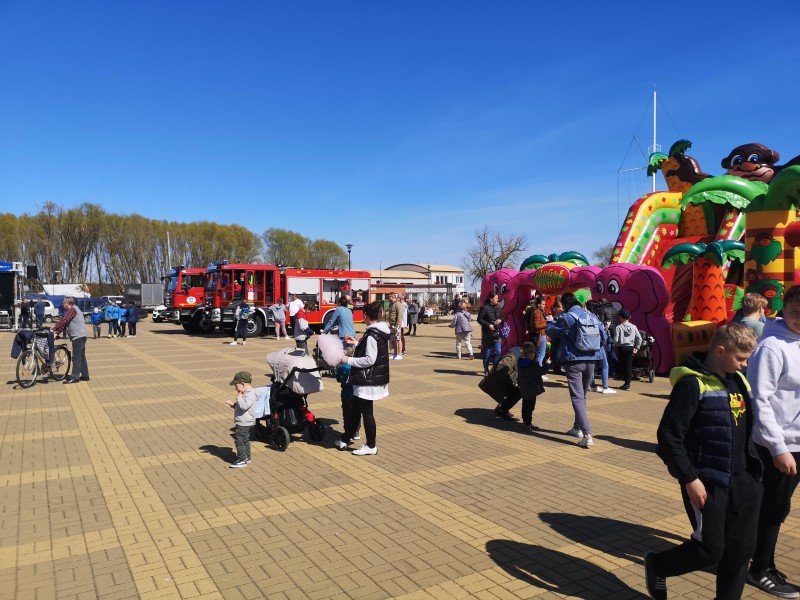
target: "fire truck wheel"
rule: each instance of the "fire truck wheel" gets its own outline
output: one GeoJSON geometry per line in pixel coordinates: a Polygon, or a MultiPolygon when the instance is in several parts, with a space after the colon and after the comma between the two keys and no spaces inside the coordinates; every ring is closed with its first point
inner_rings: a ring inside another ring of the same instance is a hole
{"type": "Polygon", "coordinates": [[[184,330],[191,333],[193,331],[193,327],[191,323],[187,323],[185,322],[181,324],[184,330]]]}
{"type": "Polygon", "coordinates": [[[202,334],[208,334],[214,331],[215,325],[211,321],[203,319],[203,314],[199,312],[195,314],[192,320],[192,327],[195,332],[202,334]]]}
{"type": "Polygon", "coordinates": [[[247,327],[247,333],[248,337],[258,337],[261,333],[263,328],[263,324],[260,318],[256,316],[248,320],[247,327]]]}

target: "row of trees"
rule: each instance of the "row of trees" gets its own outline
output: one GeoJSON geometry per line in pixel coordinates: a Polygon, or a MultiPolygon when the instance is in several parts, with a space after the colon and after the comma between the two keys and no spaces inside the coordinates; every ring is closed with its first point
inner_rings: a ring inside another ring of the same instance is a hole
{"type": "Polygon", "coordinates": [[[322,240],[311,241],[291,231],[270,229],[260,236],[239,225],[222,225],[206,221],[182,223],[147,218],[139,215],[119,215],[106,212],[100,205],[86,203],[73,208],[63,208],[49,201],[35,214],[0,214],[0,259],[21,262],[38,267],[41,278],[49,281],[58,270],[63,281],[83,283],[90,282],[120,284],[128,282],[152,282],[161,280],[168,262],[201,267],[224,257],[233,262],[255,262],[265,259],[275,264],[316,268],[338,268],[347,266],[347,256],[344,250],[333,242],[322,240]],[[294,244],[285,243],[286,238],[294,240],[294,244]],[[167,243],[169,231],[169,262],[167,243]]]}

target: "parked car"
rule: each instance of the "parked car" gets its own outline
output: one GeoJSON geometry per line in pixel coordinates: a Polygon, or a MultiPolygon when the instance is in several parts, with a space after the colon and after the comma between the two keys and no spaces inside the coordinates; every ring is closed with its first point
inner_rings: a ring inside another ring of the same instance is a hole
{"type": "Polygon", "coordinates": [[[167,318],[167,308],[164,304],[160,304],[153,309],[152,314],[152,318],[153,322],[164,322],[167,318]]]}

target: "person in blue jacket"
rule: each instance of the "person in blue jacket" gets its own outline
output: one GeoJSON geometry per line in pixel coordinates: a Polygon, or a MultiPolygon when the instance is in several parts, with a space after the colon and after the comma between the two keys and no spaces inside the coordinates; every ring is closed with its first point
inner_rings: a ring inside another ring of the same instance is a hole
{"type": "Polygon", "coordinates": [[[346,337],[354,337],[355,333],[352,310],[349,308],[350,302],[350,296],[343,294],[339,300],[339,305],[332,314],[328,322],[323,329],[323,333],[328,333],[333,327],[338,326],[338,336],[344,347],[354,347],[345,342],[346,337]]]}
{"type": "Polygon", "coordinates": [[[91,315],[90,319],[93,329],[93,339],[101,338],[101,327],[103,316],[100,312],[100,308],[95,307],[91,315]]]}
{"type": "Polygon", "coordinates": [[[129,337],[136,337],[136,333],[138,320],[138,307],[135,301],[131,301],[129,305],[127,311],[128,333],[129,337]]]}
{"type": "Polygon", "coordinates": [[[119,307],[119,318],[118,322],[119,332],[120,337],[126,337],[126,329],[128,310],[129,303],[125,302],[119,307]]]}

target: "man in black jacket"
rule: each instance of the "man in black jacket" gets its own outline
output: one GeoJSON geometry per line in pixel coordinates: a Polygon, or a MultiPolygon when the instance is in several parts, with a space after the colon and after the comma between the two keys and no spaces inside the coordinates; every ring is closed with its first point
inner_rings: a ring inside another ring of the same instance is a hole
{"type": "Polygon", "coordinates": [[[501,345],[500,329],[502,322],[502,309],[499,305],[499,297],[496,293],[489,296],[479,310],[477,320],[481,326],[482,338],[482,350],[483,356],[484,376],[488,374],[489,359],[493,358],[493,366],[500,360],[502,350],[501,345]]]}

